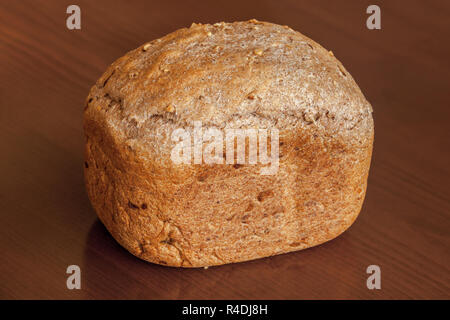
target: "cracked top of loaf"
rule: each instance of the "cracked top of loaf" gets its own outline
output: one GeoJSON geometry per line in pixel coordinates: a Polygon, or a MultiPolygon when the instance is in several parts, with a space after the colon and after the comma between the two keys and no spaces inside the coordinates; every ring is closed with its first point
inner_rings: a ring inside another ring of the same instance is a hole
{"type": "Polygon", "coordinates": [[[206,24],[194,24],[189,28],[180,29],[162,38],[149,42],[130,52],[113,63],[92,88],[87,100],[87,112],[128,140],[138,140],[142,143],[157,131],[161,134],[166,134],[175,127],[191,127],[194,121],[201,121],[203,126],[239,128],[251,127],[264,128],[276,127],[281,130],[296,127],[313,127],[330,135],[358,137],[360,144],[372,137],[373,131],[372,109],[352,77],[332,53],[302,34],[287,27],[265,22],[251,20],[246,22],[206,24]]]}

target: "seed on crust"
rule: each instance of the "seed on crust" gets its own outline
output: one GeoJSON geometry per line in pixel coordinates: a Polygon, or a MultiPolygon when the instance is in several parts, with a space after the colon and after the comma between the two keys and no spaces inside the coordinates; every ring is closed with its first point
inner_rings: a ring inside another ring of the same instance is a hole
{"type": "Polygon", "coordinates": [[[262,55],[263,51],[261,48],[258,48],[254,50],[254,54],[258,55],[262,55]]]}
{"type": "Polygon", "coordinates": [[[166,109],[166,111],[171,113],[175,112],[175,107],[172,105],[168,105],[166,109]]]}
{"type": "Polygon", "coordinates": [[[150,47],[152,45],[149,43],[145,44],[143,47],[143,51],[147,51],[150,47]]]}

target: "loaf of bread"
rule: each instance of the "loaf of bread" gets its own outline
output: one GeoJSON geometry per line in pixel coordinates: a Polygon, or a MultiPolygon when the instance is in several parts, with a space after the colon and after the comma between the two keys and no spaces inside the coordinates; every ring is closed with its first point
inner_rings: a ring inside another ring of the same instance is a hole
{"type": "Polygon", "coordinates": [[[85,160],[85,178],[88,195],[99,218],[114,238],[131,253],[142,259],[162,265],[184,267],[203,267],[245,261],[308,248],[335,238],[349,227],[359,214],[365,195],[374,135],[372,109],[351,76],[333,54],[305,36],[285,26],[251,20],[246,22],[206,24],[195,24],[143,45],[114,62],[90,90],[84,113],[84,126],[86,139],[85,160]],[[258,133],[256,151],[250,151],[253,137],[233,138],[229,151],[226,144],[227,132],[258,133]],[[208,147],[208,139],[195,143],[196,129],[200,139],[213,131],[217,149],[208,147]],[[216,152],[213,161],[206,161],[210,151],[216,152]],[[244,149],[244,159],[238,159],[244,149]]]}

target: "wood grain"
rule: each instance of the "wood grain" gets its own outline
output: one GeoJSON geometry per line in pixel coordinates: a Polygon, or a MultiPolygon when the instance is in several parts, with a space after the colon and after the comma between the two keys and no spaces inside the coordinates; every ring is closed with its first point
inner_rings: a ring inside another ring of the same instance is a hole
{"type": "Polygon", "coordinates": [[[156,3],[145,1],[76,1],[82,11],[82,30],[70,31],[65,25],[67,1],[0,1],[0,177],[0,299],[75,299],[126,298],[173,299],[449,299],[450,295],[449,144],[450,97],[449,92],[450,50],[450,4],[442,1],[392,1],[379,3],[382,11],[382,30],[372,31],[365,28],[367,1],[163,1],[156,3]],[[175,269],[149,264],[130,255],[113,240],[98,221],[85,193],[83,178],[83,148],[82,113],[84,101],[90,87],[111,62],[133,48],[193,22],[208,22],[246,20],[251,18],[285,24],[300,31],[334,52],[354,77],[375,110],[375,146],[366,200],[360,216],[352,227],[338,239],[308,250],[250,262],[207,269],[175,269]],[[80,265],[82,272],[82,290],[66,289],[66,267],[72,264],[80,265]],[[382,290],[366,289],[366,267],[372,264],[380,265],[382,272],[382,290]]]}

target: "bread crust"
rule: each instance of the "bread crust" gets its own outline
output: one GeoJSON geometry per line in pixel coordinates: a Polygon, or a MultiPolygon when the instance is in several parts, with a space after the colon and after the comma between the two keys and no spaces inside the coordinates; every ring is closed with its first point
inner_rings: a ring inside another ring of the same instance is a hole
{"type": "Polygon", "coordinates": [[[84,114],[86,141],[85,181],[89,197],[100,219],[115,239],[131,253],[147,261],[170,266],[201,267],[244,261],[307,248],[335,238],[350,226],[359,214],[365,194],[372,150],[374,132],[371,107],[350,75],[332,54],[305,36],[288,28],[273,24],[253,20],[244,22],[196,25],[180,30],[133,50],[112,64],[90,91],[84,114]],[[171,133],[178,128],[192,129],[194,121],[201,121],[204,128],[277,128],[280,133],[280,162],[277,175],[260,175],[261,165],[217,165],[175,164],[169,156],[172,148],[171,133]]]}

